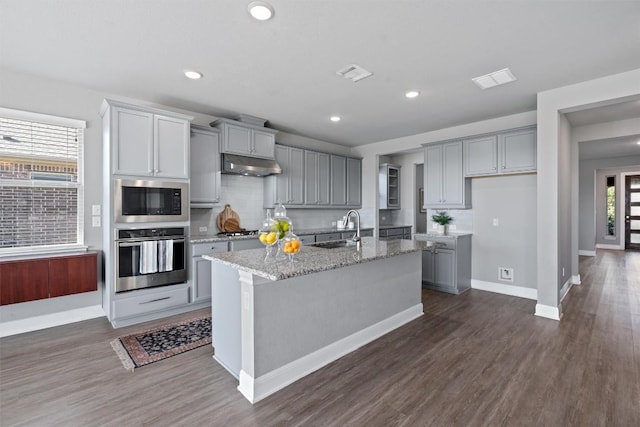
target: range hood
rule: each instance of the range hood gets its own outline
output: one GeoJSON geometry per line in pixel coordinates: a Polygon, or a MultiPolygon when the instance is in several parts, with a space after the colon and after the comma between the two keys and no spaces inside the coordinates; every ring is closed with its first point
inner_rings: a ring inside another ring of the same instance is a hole
{"type": "Polygon", "coordinates": [[[222,174],[235,174],[260,177],[282,173],[282,169],[275,160],[263,159],[231,154],[222,154],[222,174]]]}

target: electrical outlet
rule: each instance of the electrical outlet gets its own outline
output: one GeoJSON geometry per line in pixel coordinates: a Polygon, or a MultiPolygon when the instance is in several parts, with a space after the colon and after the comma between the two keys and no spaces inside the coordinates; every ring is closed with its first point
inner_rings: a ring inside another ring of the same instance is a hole
{"type": "Polygon", "coordinates": [[[99,205],[92,205],[92,214],[93,216],[97,216],[101,215],[101,206],[99,205]]]}
{"type": "Polygon", "coordinates": [[[92,219],[92,226],[95,227],[100,227],[101,225],[101,217],[99,216],[93,216],[92,219]]]}
{"type": "Polygon", "coordinates": [[[208,229],[208,227],[206,226],[200,226],[199,228],[199,232],[206,232],[208,229]]]}
{"type": "Polygon", "coordinates": [[[498,279],[504,281],[513,282],[514,278],[514,269],[512,268],[500,267],[499,266],[498,279]]]}
{"type": "Polygon", "coordinates": [[[448,226],[449,230],[456,230],[457,227],[455,226],[457,225],[451,224],[448,226]]]}
{"type": "Polygon", "coordinates": [[[499,226],[499,219],[497,218],[493,218],[492,223],[493,226],[495,227],[499,226]]]}
{"type": "Polygon", "coordinates": [[[438,224],[434,222],[433,224],[432,222],[432,229],[437,229],[438,224]]]}

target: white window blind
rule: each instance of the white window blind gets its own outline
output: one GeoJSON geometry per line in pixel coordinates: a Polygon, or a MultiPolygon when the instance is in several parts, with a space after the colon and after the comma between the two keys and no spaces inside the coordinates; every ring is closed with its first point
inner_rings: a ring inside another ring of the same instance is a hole
{"type": "Polygon", "coordinates": [[[83,243],[83,220],[82,153],[84,128],[74,127],[0,116],[0,251],[6,252],[11,248],[36,248],[79,244],[83,243]]]}

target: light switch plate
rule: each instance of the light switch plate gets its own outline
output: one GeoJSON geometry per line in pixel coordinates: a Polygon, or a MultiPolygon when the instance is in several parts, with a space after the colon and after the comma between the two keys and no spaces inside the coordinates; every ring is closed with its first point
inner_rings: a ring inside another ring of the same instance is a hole
{"type": "Polygon", "coordinates": [[[101,215],[101,206],[99,205],[92,205],[92,215],[97,216],[101,215]]]}
{"type": "Polygon", "coordinates": [[[206,226],[200,226],[199,228],[199,232],[206,232],[208,229],[208,227],[206,226]]]}
{"type": "Polygon", "coordinates": [[[101,225],[101,217],[99,216],[93,216],[92,219],[92,226],[95,227],[100,227],[101,225]]]}

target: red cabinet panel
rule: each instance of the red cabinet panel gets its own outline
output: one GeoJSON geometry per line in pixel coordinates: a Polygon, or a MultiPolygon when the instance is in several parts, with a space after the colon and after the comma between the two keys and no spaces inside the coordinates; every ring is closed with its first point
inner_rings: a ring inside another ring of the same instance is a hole
{"type": "Polygon", "coordinates": [[[50,297],[55,297],[93,291],[97,290],[97,258],[95,253],[77,256],[63,257],[53,258],[49,259],[49,283],[50,297]]]}
{"type": "Polygon", "coordinates": [[[93,291],[97,290],[97,253],[88,253],[87,254],[26,260],[0,262],[0,305],[5,305],[93,291]]]}
{"type": "Polygon", "coordinates": [[[49,273],[49,259],[39,259],[35,260],[13,261],[0,263],[0,305],[4,305],[30,301],[41,299],[45,299],[49,297],[49,285],[48,281],[49,273]]]}

